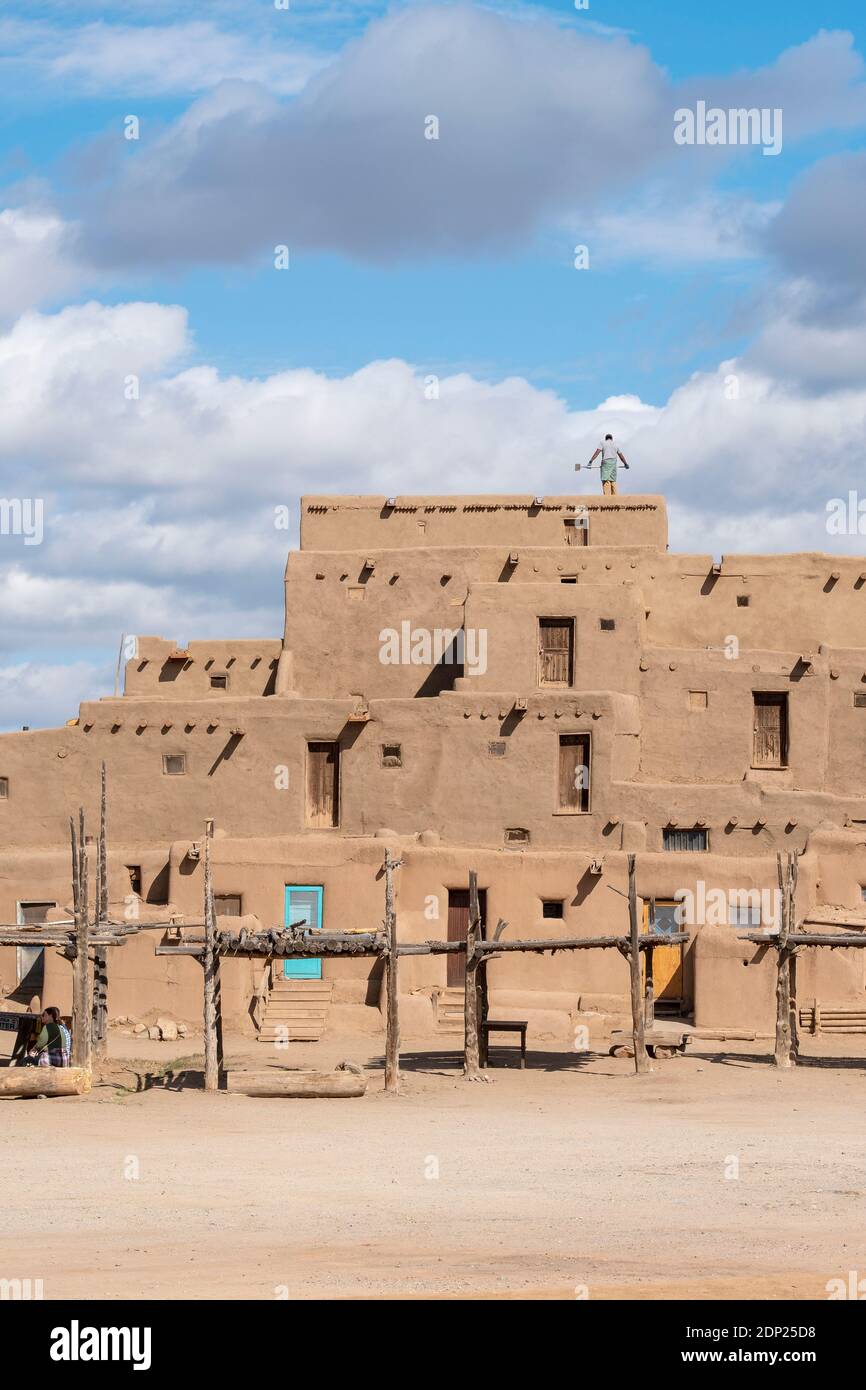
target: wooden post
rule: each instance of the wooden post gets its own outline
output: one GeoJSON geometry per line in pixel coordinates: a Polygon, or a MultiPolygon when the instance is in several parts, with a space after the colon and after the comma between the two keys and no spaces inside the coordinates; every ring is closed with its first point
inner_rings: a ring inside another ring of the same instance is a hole
{"type": "Polygon", "coordinates": [[[778,876],[781,902],[781,922],[777,945],[776,1024],[774,1060],[777,1067],[787,1069],[795,1065],[797,1057],[797,1030],[795,1014],[796,1004],[792,987],[793,979],[794,948],[788,946],[788,938],[794,922],[795,910],[795,894],[797,875],[797,856],[789,853],[784,870],[781,851],[777,857],[778,876]]]}
{"type": "Polygon", "coordinates": [[[473,1080],[480,1079],[477,970],[479,963],[476,947],[480,933],[480,905],[477,884],[477,872],[469,871],[469,917],[466,948],[464,1015],[464,1077],[473,1080]]]}
{"type": "Polygon", "coordinates": [[[385,878],[385,931],[387,944],[386,973],[386,1042],[384,1088],[387,1093],[396,1094],[399,1090],[399,1061],[400,1039],[398,1000],[398,964],[396,914],[394,904],[393,871],[396,865],[392,857],[390,849],[386,849],[384,866],[385,878]]]}
{"type": "Polygon", "coordinates": [[[77,838],[74,822],[70,821],[72,845],[75,954],[73,969],[73,1014],[72,1025],[74,1064],[89,1071],[92,1063],[91,1040],[91,1000],[90,989],[87,863],[84,813],[81,809],[79,819],[79,828],[77,838]]]}
{"type": "Polygon", "coordinates": [[[202,959],[204,970],[204,1008],[203,1013],[205,1072],[205,1091],[216,1091],[219,1087],[219,1076],[222,1059],[222,1027],[219,970],[219,958],[215,943],[215,917],[211,865],[211,844],[213,833],[213,819],[206,822],[204,856],[204,897],[205,947],[202,959]]]}
{"type": "Polygon", "coordinates": [[[648,1056],[645,1043],[645,1027],[641,985],[641,972],[636,885],[635,855],[631,853],[628,857],[628,891],[630,936],[629,941],[629,955],[635,1070],[637,1074],[644,1074],[650,1071],[648,1056]]]}
{"type": "MultiPolygon", "coordinates": [[[[94,997],[92,1021],[92,1036],[95,1053],[98,1058],[105,1058],[107,1051],[108,976],[107,972],[108,952],[106,948],[94,948],[94,997]]],[[[96,919],[97,925],[107,920],[108,916],[107,829],[107,799],[106,766],[103,760],[101,767],[100,829],[97,851],[97,902],[96,919]]]]}

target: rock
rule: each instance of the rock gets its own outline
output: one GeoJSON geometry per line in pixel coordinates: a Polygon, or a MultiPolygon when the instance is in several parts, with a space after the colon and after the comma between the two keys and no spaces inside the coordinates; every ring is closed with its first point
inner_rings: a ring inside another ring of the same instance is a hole
{"type": "Polygon", "coordinates": [[[139,1035],[144,1033],[148,1031],[147,1026],[140,1022],[135,1024],[132,1031],[134,1035],[139,1035]]]}
{"type": "Polygon", "coordinates": [[[177,1035],[182,1038],[187,1036],[189,1031],[188,1027],[185,1023],[179,1022],[177,1025],[177,1035]]]}
{"type": "Polygon", "coordinates": [[[159,1017],[156,1021],[156,1026],[162,1039],[166,1041],[177,1041],[179,1034],[177,1025],[173,1020],[163,1017],[159,1017]]]}
{"type": "Polygon", "coordinates": [[[148,1038],[152,1040],[161,1040],[161,1032],[158,1026],[154,1026],[147,1029],[148,1038]]]}

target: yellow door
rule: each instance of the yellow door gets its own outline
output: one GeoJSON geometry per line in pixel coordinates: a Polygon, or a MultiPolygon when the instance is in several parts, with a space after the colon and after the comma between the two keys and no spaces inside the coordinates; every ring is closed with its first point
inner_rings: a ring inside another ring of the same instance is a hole
{"type": "MultiPolygon", "coordinates": [[[[666,946],[656,946],[653,950],[653,988],[655,1000],[678,1001],[683,1000],[683,945],[679,943],[666,946]]],[[[655,930],[658,935],[679,932],[681,928],[676,919],[675,913],[680,904],[674,901],[656,899],[655,904],[655,930]]],[[[644,930],[649,931],[650,903],[644,902],[644,930]]]]}

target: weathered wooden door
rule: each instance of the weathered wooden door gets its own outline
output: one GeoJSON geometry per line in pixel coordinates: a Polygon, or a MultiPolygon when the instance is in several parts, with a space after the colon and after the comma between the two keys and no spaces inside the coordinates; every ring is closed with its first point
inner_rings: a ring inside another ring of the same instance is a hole
{"type": "Polygon", "coordinates": [[[562,810],[589,811],[589,756],[590,742],[588,734],[560,735],[559,742],[558,788],[558,808],[562,810]]]}
{"type": "Polygon", "coordinates": [[[539,623],[539,685],[570,686],[572,682],[573,666],[573,647],[574,623],[572,619],[552,618],[540,618],[539,623]]]}
{"type": "Polygon", "coordinates": [[[308,742],[307,761],[306,815],[306,824],[312,828],[328,828],[339,826],[340,764],[340,747],[338,742],[308,742]]]}
{"type": "Polygon", "coordinates": [[[787,697],[783,694],[756,692],[754,696],[753,765],[757,768],[781,768],[787,764],[787,697]]]}
{"type": "MultiPolygon", "coordinates": [[[[468,935],[469,915],[469,889],[448,889],[448,923],[447,940],[452,941],[465,941],[468,935]]],[[[447,986],[463,988],[465,979],[465,953],[450,953],[446,956],[447,968],[447,986]]],[[[479,888],[479,905],[481,914],[482,930],[486,920],[486,890],[479,888]]]]}
{"type": "MultiPolygon", "coordinates": [[[[655,1000],[670,1003],[681,1003],[684,997],[683,958],[683,943],[676,943],[665,946],[658,946],[653,949],[652,977],[655,1000]]],[[[683,930],[676,920],[676,909],[682,905],[676,901],[655,900],[655,914],[653,924],[655,933],[667,935],[683,930]]],[[[644,903],[644,931],[650,930],[652,904],[644,903]]]]}

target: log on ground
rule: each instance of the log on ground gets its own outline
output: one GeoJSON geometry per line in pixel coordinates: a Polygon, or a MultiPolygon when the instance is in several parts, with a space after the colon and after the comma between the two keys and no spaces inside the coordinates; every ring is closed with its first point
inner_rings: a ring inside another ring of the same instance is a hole
{"type": "Polygon", "coordinates": [[[23,1067],[7,1068],[0,1071],[0,1097],[64,1096],[85,1094],[91,1090],[91,1074],[89,1070],[76,1067],[23,1067]]]}
{"type": "Polygon", "coordinates": [[[229,1072],[226,1076],[226,1090],[231,1093],[260,1097],[281,1097],[296,1098],[335,1097],[342,1098],[363,1096],[366,1090],[367,1076],[348,1072],[282,1071],[274,1070],[266,1072],[229,1072]]]}

